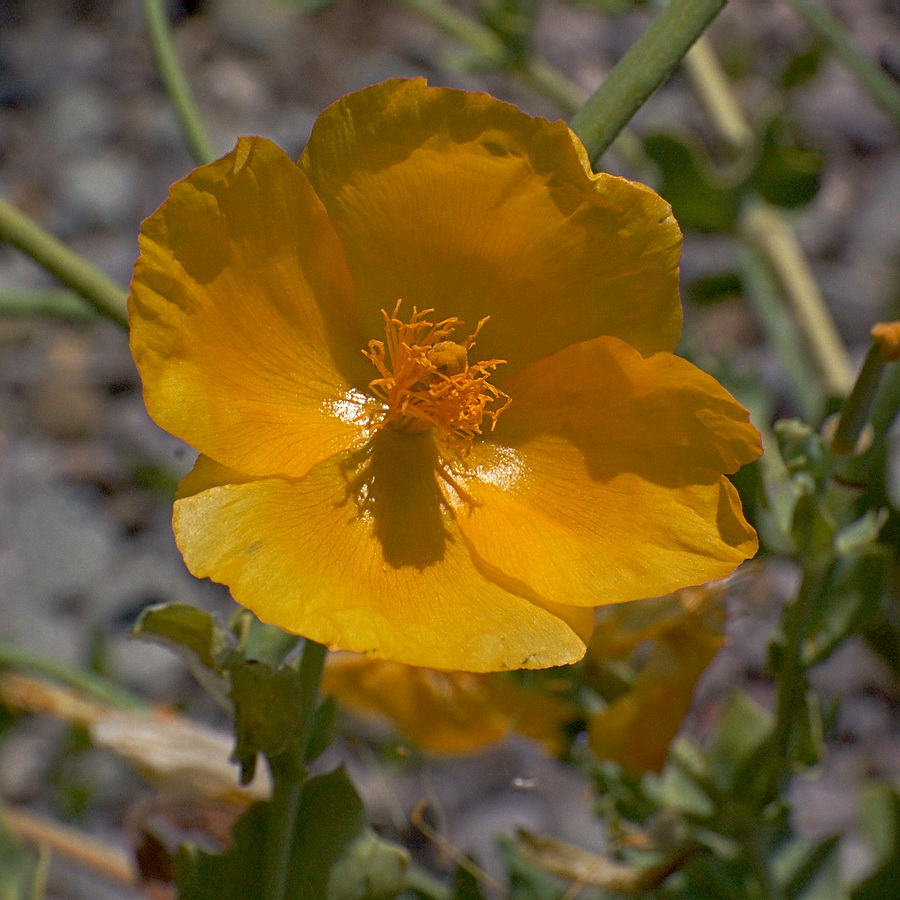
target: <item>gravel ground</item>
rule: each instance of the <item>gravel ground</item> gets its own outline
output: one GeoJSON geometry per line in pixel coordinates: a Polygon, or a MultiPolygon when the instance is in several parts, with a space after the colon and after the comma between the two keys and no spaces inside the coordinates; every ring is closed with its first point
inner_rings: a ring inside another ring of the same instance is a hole
{"type": "MultiPolygon", "coordinates": [[[[187,705],[193,714],[222,724],[174,656],[161,649],[125,640],[136,613],[150,602],[184,601],[227,613],[232,604],[222,590],[189,577],[171,540],[168,484],[190,467],[194,453],[149,422],[124,336],[109,323],[0,318],[0,635],[26,649],[74,664],[101,658],[113,677],[154,699],[187,705]]],[[[193,167],[152,65],[138,0],[0,0],[0,193],[123,284],[130,278],[140,221],[164,199],[169,185],[193,167]]],[[[343,0],[315,16],[302,16],[294,3],[209,0],[182,4],[176,40],[218,150],[228,151],[238,134],[263,134],[298,156],[319,110],[343,93],[389,77],[423,75],[432,83],[489,91],[533,114],[560,117],[554,105],[504,76],[465,72],[455,65],[463,52],[397,3],[343,0]]],[[[900,228],[900,154],[891,124],[838,63],[829,60],[815,79],[786,100],[806,142],[826,153],[822,190],[796,223],[844,336],[858,356],[871,322],[896,310],[900,228]]],[[[494,831],[521,824],[591,844],[600,834],[588,817],[585,784],[523,743],[513,741],[476,759],[438,763],[427,770],[387,775],[368,764],[364,749],[346,751],[377,820],[402,823],[422,796],[436,798],[450,840],[463,849],[485,847],[494,831]]],[[[795,787],[798,826],[812,833],[846,831],[844,859],[852,874],[865,867],[865,850],[856,828],[855,793],[866,776],[900,777],[898,688],[862,643],[850,642],[815,674],[823,694],[841,701],[836,738],[826,765],[795,787]]],[[[77,825],[117,844],[126,842],[122,824],[143,788],[124,766],[98,751],[73,752],[67,730],[44,718],[24,719],[0,741],[0,797],[57,815],[78,808],[72,785],[91,798],[77,825]]],[[[789,564],[773,562],[740,584],[729,625],[731,641],[703,679],[688,727],[700,735],[709,729],[729,687],[737,683],[765,701],[771,692],[764,675],[766,639],[796,576],[789,564]]],[[[744,73],[738,87],[749,113],[760,116],[774,101],[768,75],[810,42],[802,22],[779,0],[734,0],[710,32],[724,59],[744,73]]],[[[649,20],[645,11],[604,20],[585,5],[548,3],[539,25],[538,48],[587,90],[594,87],[649,20]]],[[[782,396],[781,375],[744,304],[688,311],[706,349],[760,375],[782,396]]],[[[862,47],[896,74],[900,69],[900,22],[896,0],[841,0],[836,4],[862,47]]],[[[676,122],[707,128],[683,76],[678,75],[640,111],[638,129],[676,122]]],[[[687,238],[684,261],[685,280],[728,269],[734,250],[724,237],[687,238]]],[[[69,900],[130,897],[62,865],[55,867],[51,895],[69,900]]],[[[49,278],[16,252],[0,246],[0,290],[51,285],[49,278]]]]}

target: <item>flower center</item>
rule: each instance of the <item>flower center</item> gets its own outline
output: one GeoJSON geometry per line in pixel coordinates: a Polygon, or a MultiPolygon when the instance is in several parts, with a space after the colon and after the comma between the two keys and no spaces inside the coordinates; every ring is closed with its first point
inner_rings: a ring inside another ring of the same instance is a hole
{"type": "Polygon", "coordinates": [[[402,431],[420,433],[434,427],[464,455],[469,451],[474,436],[481,433],[484,416],[490,417],[492,430],[498,417],[511,403],[510,397],[489,382],[490,374],[506,360],[494,359],[470,364],[467,356],[487,318],[481,320],[472,334],[459,343],[450,338],[461,322],[457,317],[433,323],[427,319],[431,309],[420,312],[414,307],[409,323],[399,319],[400,300],[391,315],[382,310],[385,323],[385,341],[370,341],[368,350],[362,351],[379,372],[379,377],[370,382],[369,388],[386,406],[385,415],[372,425],[373,432],[389,423],[402,431]]]}

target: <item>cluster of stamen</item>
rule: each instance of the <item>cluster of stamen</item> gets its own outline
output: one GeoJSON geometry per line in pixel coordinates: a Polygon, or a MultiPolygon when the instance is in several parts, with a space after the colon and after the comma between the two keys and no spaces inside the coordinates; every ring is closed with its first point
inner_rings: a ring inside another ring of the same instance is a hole
{"type": "Polygon", "coordinates": [[[490,383],[489,376],[506,360],[495,359],[469,364],[467,354],[488,317],[481,320],[472,334],[459,343],[450,339],[455,329],[463,323],[455,317],[433,322],[426,319],[433,309],[418,311],[415,307],[408,323],[399,318],[400,304],[398,300],[392,314],[382,311],[385,322],[386,341],[369,341],[369,349],[362,352],[375,366],[381,376],[370,382],[369,389],[386,405],[385,415],[372,423],[373,432],[388,424],[410,433],[420,433],[434,427],[464,454],[469,451],[474,436],[482,433],[482,421],[488,416],[492,430],[499,416],[511,403],[509,396],[490,383]]]}

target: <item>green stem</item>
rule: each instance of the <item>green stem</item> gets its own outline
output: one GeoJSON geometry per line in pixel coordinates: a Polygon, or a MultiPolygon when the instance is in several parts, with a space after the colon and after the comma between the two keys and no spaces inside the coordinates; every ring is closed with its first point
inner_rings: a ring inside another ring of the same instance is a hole
{"type": "Polygon", "coordinates": [[[300,746],[305,758],[312,732],[314,714],[317,706],[319,686],[327,653],[327,647],[314,641],[306,639],[299,667],[303,713],[298,737],[300,746]]]}
{"type": "Polygon", "coordinates": [[[582,140],[594,165],[640,107],[673,70],[725,4],[726,0],[671,0],[613,69],[571,122],[572,129],[582,140]]]}
{"type": "Polygon", "coordinates": [[[429,873],[414,864],[408,869],[406,877],[406,888],[432,900],[451,900],[450,889],[429,873]]]}
{"type": "Polygon", "coordinates": [[[871,415],[871,421],[874,431],[874,439],[878,441],[884,438],[900,412],[900,365],[894,365],[889,367],[875,399],[871,415]]]}
{"type": "MultiPolygon", "coordinates": [[[[776,308],[781,298],[774,296],[762,315],[763,321],[808,417],[819,413],[821,394],[845,396],[852,385],[852,368],[840,337],[794,232],[783,213],[757,198],[751,198],[743,207],[739,228],[744,238],[765,260],[770,275],[780,289],[780,296],[787,299],[796,327],[776,308]],[[788,337],[798,330],[802,334],[809,361],[798,350],[800,342],[788,337]]],[[[750,145],[753,135],[742,109],[708,41],[704,37],[696,43],[686,58],[688,72],[714,126],[723,138],[742,150],[750,145]]],[[[759,263],[752,261],[751,269],[760,274],[759,263]]],[[[759,275],[765,281],[770,281],[769,275],[759,275]]],[[[772,294],[767,286],[762,295],[772,294]]]]}
{"type": "Polygon", "coordinates": [[[835,53],[854,74],[873,99],[896,123],[900,125],[900,89],[894,81],[856,45],[842,24],[835,16],[809,0],[790,0],[795,9],[815,32],[827,41],[835,53]]]}
{"type": "Polygon", "coordinates": [[[201,119],[199,110],[193,98],[175,50],[164,0],[143,0],[143,7],[157,68],[168,96],[172,104],[193,157],[198,165],[206,164],[214,160],[218,155],[201,119]]]}
{"type": "Polygon", "coordinates": [[[500,67],[509,63],[510,54],[500,38],[490,30],[441,0],[400,0],[404,5],[422,16],[438,29],[475,50],[485,64],[500,67]]]}
{"type": "Polygon", "coordinates": [[[760,824],[757,819],[741,816],[735,827],[733,834],[741,850],[749,879],[746,885],[746,900],[781,900],[782,895],[769,868],[764,838],[761,833],[760,824]]]}
{"type": "MultiPolygon", "coordinates": [[[[791,774],[797,739],[797,723],[799,715],[804,708],[808,682],[803,660],[803,645],[806,638],[810,615],[828,583],[830,566],[822,563],[821,558],[817,561],[805,560],[803,578],[798,593],[784,610],[782,631],[783,639],[782,655],[777,673],[777,701],[775,725],[771,740],[771,750],[767,757],[768,767],[763,785],[763,805],[779,794],[783,777],[791,774]]],[[[809,548],[805,548],[808,553],[815,553],[809,548]]]]}
{"type": "Polygon", "coordinates": [[[761,250],[747,243],[738,246],[741,273],[745,290],[766,335],[782,364],[792,393],[803,416],[808,420],[816,420],[821,416],[824,403],[824,394],[817,371],[806,353],[797,351],[802,345],[802,338],[796,323],[784,303],[770,267],[761,250]]]}
{"type": "Polygon", "coordinates": [[[441,31],[473,49],[486,65],[509,70],[518,75],[531,87],[555,102],[569,115],[574,113],[587,101],[588,93],[553,65],[529,53],[517,61],[498,35],[489,28],[473,19],[441,0],[400,0],[406,7],[416,12],[441,31]]]}
{"type": "Polygon", "coordinates": [[[784,615],[784,658],[778,676],[778,693],[776,719],[773,741],[775,766],[781,772],[788,761],[794,734],[794,725],[797,710],[802,703],[806,688],[806,681],[801,664],[801,654],[805,623],[810,605],[811,579],[805,578],[797,595],[787,608],[784,615]]]}
{"type": "Polygon", "coordinates": [[[75,668],[65,663],[29,652],[7,644],[0,644],[0,669],[8,668],[18,670],[31,671],[51,678],[67,686],[122,709],[143,710],[147,707],[141,700],[102,676],[95,673],[75,668]]]}
{"type": "Polygon", "coordinates": [[[49,847],[45,845],[38,846],[38,857],[36,864],[32,883],[30,887],[28,900],[45,900],[49,875],[53,854],[49,847]]]}
{"type": "Polygon", "coordinates": [[[264,900],[288,900],[288,880],[297,824],[300,814],[303,788],[306,777],[306,758],[318,696],[318,690],[327,650],[323,645],[307,639],[300,659],[301,716],[296,735],[284,751],[268,759],[273,778],[273,790],[269,808],[265,879],[263,896],[264,900]]]}
{"type": "MultiPolygon", "coordinates": [[[[582,108],[589,98],[589,93],[549,62],[529,54],[512,68],[512,72],[519,75],[524,82],[534,90],[553,101],[569,116],[573,116],[582,108]]],[[[642,142],[634,132],[624,129],[614,139],[611,149],[632,172],[637,173],[647,172],[650,164],[642,142]]]]}
{"type": "Polygon", "coordinates": [[[89,320],[94,318],[94,314],[88,305],[74,292],[63,289],[10,289],[0,291],[0,316],[4,317],[45,315],[74,320],[89,320]]]}
{"type": "Polygon", "coordinates": [[[690,49],[684,59],[684,66],[715,128],[724,139],[737,148],[744,148],[753,141],[753,132],[736,98],[725,73],[706,36],[702,35],[690,49]]]}
{"type": "Polygon", "coordinates": [[[831,396],[847,396],[853,382],[853,369],[832,318],[793,230],[786,221],[782,213],[758,198],[747,203],[741,217],[740,229],[747,240],[764,254],[781,289],[791,307],[796,321],[805,339],[827,394],[831,396]]]}
{"type": "Polygon", "coordinates": [[[900,413],[900,365],[886,366],[879,388],[876,393],[869,417],[869,421],[872,427],[872,444],[863,454],[844,458],[836,469],[841,479],[847,483],[861,485],[870,484],[874,479],[883,480],[886,454],[886,436],[900,413]]]}
{"type": "Polygon", "coordinates": [[[515,69],[530,87],[556,103],[560,109],[571,115],[581,108],[590,94],[549,62],[529,54],[522,61],[515,69]]]}
{"type": "Polygon", "coordinates": [[[293,841],[299,816],[304,782],[297,776],[289,773],[285,770],[272,766],[274,782],[269,807],[264,900],[287,900],[288,877],[293,849],[293,841]]]}
{"type": "Polygon", "coordinates": [[[860,436],[869,420],[886,363],[882,351],[877,343],[873,343],[866,356],[853,388],[842,409],[833,435],[830,442],[830,451],[841,456],[848,456],[856,453],[860,436]]]}
{"type": "Polygon", "coordinates": [[[106,275],[78,254],[69,249],[28,217],[0,198],[0,240],[6,241],[19,249],[90,303],[96,311],[126,328],[128,319],[127,313],[126,293],[106,275]]]}

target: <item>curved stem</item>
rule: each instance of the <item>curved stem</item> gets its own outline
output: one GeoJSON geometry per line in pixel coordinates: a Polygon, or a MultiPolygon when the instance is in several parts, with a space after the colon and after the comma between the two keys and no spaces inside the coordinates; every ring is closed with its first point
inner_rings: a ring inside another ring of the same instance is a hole
{"type": "Polygon", "coordinates": [[[753,141],[753,132],[732,90],[725,73],[706,36],[702,35],[690,49],[684,59],[685,68],[716,130],[724,139],[737,148],[743,148],[753,141]]]}
{"type": "Polygon", "coordinates": [[[740,227],[747,239],[764,253],[804,335],[827,394],[833,396],[846,396],[853,383],[853,370],[835,325],[795,234],[781,213],[758,198],[748,202],[741,218],[740,227]]]}
{"type": "Polygon", "coordinates": [[[303,787],[306,777],[306,757],[311,734],[319,687],[327,649],[322,645],[307,639],[303,651],[300,664],[301,702],[302,706],[300,723],[294,738],[286,749],[277,755],[268,759],[273,778],[273,791],[269,809],[264,892],[264,900],[288,900],[288,881],[297,823],[300,815],[303,787]]]}
{"type": "Polygon", "coordinates": [[[808,420],[814,420],[821,415],[825,399],[821,381],[810,354],[803,352],[803,337],[793,316],[784,302],[783,293],[776,281],[772,268],[761,249],[746,241],[738,245],[738,256],[745,293],[769,341],[782,365],[792,393],[802,415],[808,420]]]}
{"type": "Polygon", "coordinates": [[[853,73],[875,102],[893,119],[896,124],[900,124],[900,89],[887,73],[883,70],[858,47],[839,20],[832,14],[809,0],[790,0],[792,6],[805,20],[812,30],[827,41],[836,54],[853,73]]]}
{"type": "Polygon", "coordinates": [[[172,39],[171,31],[163,0],[143,0],[143,7],[157,68],[168,96],[177,115],[180,125],[193,157],[198,165],[204,165],[214,160],[218,155],[203,123],[177,56],[172,39]]]}
{"type": "Polygon", "coordinates": [[[29,256],[58,279],[87,300],[96,311],[126,328],[128,323],[126,292],[102,272],[81,256],[68,248],[25,215],[0,198],[0,240],[5,240],[29,256]]]}
{"type": "MultiPolygon", "coordinates": [[[[769,335],[787,372],[792,375],[795,392],[809,416],[819,412],[809,407],[818,395],[842,396],[847,394],[853,381],[853,370],[833,320],[794,231],[783,213],[758,198],[751,198],[744,206],[739,224],[742,235],[764,260],[788,305],[797,329],[801,333],[817,383],[810,381],[807,361],[799,358],[797,344],[788,337],[792,327],[781,327],[778,320],[783,318],[773,304],[769,304],[770,315],[763,317],[769,335]]],[[[716,130],[722,138],[742,149],[754,138],[745,115],[708,41],[704,38],[697,42],[686,57],[687,70],[716,130]]]]}
{"type": "Polygon", "coordinates": [[[572,120],[571,127],[584,144],[594,165],[639,108],[673,70],[691,46],[725,5],[726,0],[671,0],[609,74],[606,79],[572,120]]]}

